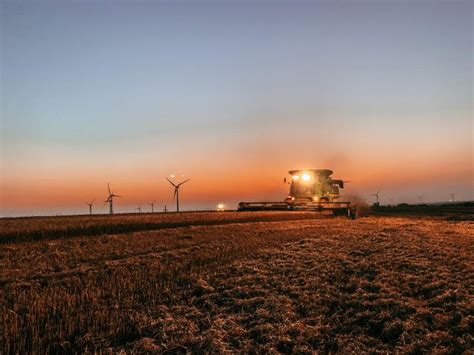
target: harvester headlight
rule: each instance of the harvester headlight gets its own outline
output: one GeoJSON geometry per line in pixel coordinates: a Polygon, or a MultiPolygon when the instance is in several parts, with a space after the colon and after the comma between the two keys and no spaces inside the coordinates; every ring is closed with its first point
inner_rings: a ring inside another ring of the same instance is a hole
{"type": "Polygon", "coordinates": [[[319,201],[319,197],[318,196],[314,196],[313,199],[314,202],[318,202],[319,201]]]}
{"type": "Polygon", "coordinates": [[[292,178],[293,180],[297,180],[301,177],[298,175],[293,175],[292,178]]]}
{"type": "Polygon", "coordinates": [[[302,179],[305,181],[309,181],[311,178],[311,176],[307,173],[306,173],[302,175],[302,179]]]}
{"type": "Polygon", "coordinates": [[[217,207],[217,211],[224,211],[224,204],[218,204],[217,207]]]}

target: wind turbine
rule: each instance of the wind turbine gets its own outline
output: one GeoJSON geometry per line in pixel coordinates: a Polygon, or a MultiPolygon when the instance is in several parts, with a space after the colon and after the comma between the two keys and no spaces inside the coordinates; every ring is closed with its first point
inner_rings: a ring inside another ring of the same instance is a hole
{"type": "Polygon", "coordinates": [[[135,209],[137,210],[140,215],[141,212],[141,206],[139,206],[135,209]]]}
{"type": "Polygon", "coordinates": [[[113,198],[116,197],[122,197],[111,192],[110,188],[109,183],[107,183],[108,191],[109,195],[108,196],[104,202],[104,206],[108,201],[109,205],[109,213],[111,214],[115,213],[113,211],[113,198]]]}
{"type": "Polygon", "coordinates": [[[373,194],[370,195],[377,197],[376,198],[376,204],[379,204],[379,196],[380,190],[378,190],[377,193],[373,194]]]}
{"type": "Polygon", "coordinates": [[[151,206],[151,213],[154,213],[154,203],[156,201],[152,201],[154,202],[147,204],[150,206],[151,206]]]}
{"type": "Polygon", "coordinates": [[[95,199],[90,202],[85,202],[85,204],[89,206],[89,211],[91,216],[92,214],[92,207],[95,200],[95,199]]]}
{"type": "Polygon", "coordinates": [[[185,180],[178,184],[173,183],[169,178],[166,178],[170,184],[174,187],[174,196],[173,200],[176,200],[176,211],[179,212],[179,187],[191,179],[189,179],[185,180]]]}
{"type": "Polygon", "coordinates": [[[422,204],[423,202],[423,196],[421,195],[418,196],[419,200],[419,203],[422,204]]]}
{"type": "Polygon", "coordinates": [[[450,194],[451,198],[451,202],[452,202],[456,201],[454,200],[455,196],[455,193],[452,193],[450,194]]]}

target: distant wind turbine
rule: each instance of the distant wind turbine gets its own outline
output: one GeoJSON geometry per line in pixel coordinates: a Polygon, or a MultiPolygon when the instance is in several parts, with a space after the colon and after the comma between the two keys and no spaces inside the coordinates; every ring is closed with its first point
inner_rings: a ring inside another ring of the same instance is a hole
{"type": "Polygon", "coordinates": [[[108,191],[108,196],[104,202],[104,206],[108,201],[109,205],[109,213],[112,215],[114,213],[113,208],[113,198],[116,197],[122,197],[113,193],[112,193],[110,188],[109,183],[107,183],[108,191]]]}
{"type": "Polygon", "coordinates": [[[89,206],[89,211],[90,213],[88,214],[92,215],[92,207],[95,200],[96,199],[92,200],[91,202],[85,202],[85,204],[89,206]]]}
{"type": "Polygon", "coordinates": [[[454,202],[455,200],[455,193],[452,193],[450,194],[451,198],[451,202],[454,202]]]}
{"type": "Polygon", "coordinates": [[[140,215],[141,212],[141,206],[139,206],[135,209],[137,210],[140,215]]]}
{"type": "Polygon", "coordinates": [[[421,195],[418,196],[419,200],[419,203],[422,204],[423,202],[423,196],[421,195]]]}
{"type": "Polygon", "coordinates": [[[154,213],[154,203],[156,201],[152,201],[154,202],[147,204],[150,206],[151,206],[151,213],[154,213]]]}
{"type": "Polygon", "coordinates": [[[379,204],[379,195],[380,191],[379,189],[376,193],[370,195],[377,197],[376,198],[376,203],[379,204]]]}
{"type": "Polygon", "coordinates": [[[176,200],[176,211],[179,212],[179,187],[191,179],[189,179],[185,180],[178,184],[173,183],[169,178],[166,178],[170,184],[174,187],[174,196],[173,200],[176,200]]]}

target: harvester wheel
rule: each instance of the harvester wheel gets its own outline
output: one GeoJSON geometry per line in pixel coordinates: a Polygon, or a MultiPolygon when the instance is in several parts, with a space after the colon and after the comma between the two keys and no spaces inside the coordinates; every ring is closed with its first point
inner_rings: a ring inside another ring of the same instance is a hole
{"type": "Polygon", "coordinates": [[[348,218],[353,220],[356,219],[357,215],[356,212],[356,208],[349,208],[347,212],[348,214],[348,218]]]}

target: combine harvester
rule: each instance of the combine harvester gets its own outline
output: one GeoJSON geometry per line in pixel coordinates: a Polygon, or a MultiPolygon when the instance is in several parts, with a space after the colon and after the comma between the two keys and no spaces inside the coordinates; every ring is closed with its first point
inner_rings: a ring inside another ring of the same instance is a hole
{"type": "MultiPolygon", "coordinates": [[[[282,202],[240,202],[238,206],[238,211],[254,211],[277,210],[302,211],[316,211],[320,212],[329,211],[336,216],[344,215],[352,219],[356,219],[356,207],[349,202],[340,202],[334,201],[340,198],[339,189],[344,187],[344,181],[331,178],[333,171],[326,169],[308,169],[306,170],[293,170],[288,172],[291,176],[290,191],[288,197],[282,202]]],[[[286,177],[283,182],[287,183],[286,177]]]]}

